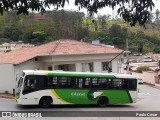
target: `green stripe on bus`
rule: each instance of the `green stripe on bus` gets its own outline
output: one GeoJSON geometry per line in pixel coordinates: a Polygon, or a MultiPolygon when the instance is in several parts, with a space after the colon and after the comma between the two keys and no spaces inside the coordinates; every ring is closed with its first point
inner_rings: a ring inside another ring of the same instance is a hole
{"type": "Polygon", "coordinates": [[[93,74],[88,74],[84,73],[86,74],[82,74],[74,73],[76,74],[70,73],[49,73],[46,75],[51,76],[59,76],[68,77],[66,76],[73,77],[89,77],[102,78],[117,78],[113,75],[109,75],[105,74],[107,75],[93,74]]]}

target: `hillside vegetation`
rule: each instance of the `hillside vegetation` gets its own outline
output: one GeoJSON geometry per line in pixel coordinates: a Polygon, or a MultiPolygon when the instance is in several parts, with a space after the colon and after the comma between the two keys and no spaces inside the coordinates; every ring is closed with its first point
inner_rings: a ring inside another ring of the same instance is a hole
{"type": "Polygon", "coordinates": [[[36,13],[31,13],[27,16],[22,15],[18,15],[13,11],[7,12],[2,16],[0,16],[0,43],[15,41],[22,41],[25,43],[29,43],[37,45],[52,41],[59,39],[71,39],[82,40],[87,42],[91,42],[93,40],[100,40],[101,43],[105,44],[114,45],[115,47],[125,49],[126,47],[126,41],[128,41],[129,48],[132,52],[141,53],[152,52],[156,53],[160,52],[160,25],[158,21],[151,20],[147,25],[145,30],[142,26],[137,25],[133,27],[131,27],[122,20],[117,18],[116,20],[111,20],[109,16],[102,16],[100,15],[96,18],[92,17],[91,19],[88,15],[87,18],[84,13],[80,12],[59,10],[61,11],[52,10],[54,11],[48,11],[43,15],[36,13]]]}

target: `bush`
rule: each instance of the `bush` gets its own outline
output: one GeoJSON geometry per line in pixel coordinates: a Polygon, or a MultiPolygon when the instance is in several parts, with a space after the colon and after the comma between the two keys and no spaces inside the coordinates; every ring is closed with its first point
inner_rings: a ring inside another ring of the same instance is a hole
{"type": "Polygon", "coordinates": [[[151,71],[151,69],[147,66],[140,66],[142,67],[138,67],[136,71],[136,72],[141,73],[144,71],[151,71]]]}

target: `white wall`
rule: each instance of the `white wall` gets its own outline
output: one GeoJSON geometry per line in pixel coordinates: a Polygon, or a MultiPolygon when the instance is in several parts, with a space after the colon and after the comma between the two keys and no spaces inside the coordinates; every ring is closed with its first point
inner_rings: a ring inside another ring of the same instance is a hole
{"type": "MultiPolygon", "coordinates": [[[[91,60],[87,61],[86,60],[80,61],[74,61],[66,62],[68,61],[64,62],[60,62],[46,63],[44,65],[44,69],[47,70],[48,66],[53,66],[53,71],[55,66],[56,68],[57,65],[66,64],[75,64],[76,66],[76,67],[75,71],[78,72],[82,72],[82,63],[86,63],[93,62],[94,72],[97,72],[102,73],[100,72],[106,73],[109,71],[105,70],[107,71],[102,71],[102,62],[106,61],[108,60],[103,60],[105,59],[101,60],[97,60],[99,61],[95,60],[91,60]]],[[[118,73],[119,72],[118,67],[118,59],[116,59],[112,61],[112,72],[118,73]]]]}
{"type": "Polygon", "coordinates": [[[118,67],[118,59],[114,59],[112,62],[112,72],[117,73],[119,72],[118,67]]]}
{"type": "Polygon", "coordinates": [[[143,71],[143,73],[138,73],[132,72],[132,75],[138,76],[137,77],[142,79],[144,82],[155,85],[155,73],[152,71],[143,71]]]}
{"type": "Polygon", "coordinates": [[[8,64],[0,64],[0,93],[4,93],[6,91],[10,92],[8,93],[13,93],[13,89],[15,89],[16,81],[16,76],[17,74],[21,74],[23,70],[30,70],[39,69],[43,69],[43,65],[44,67],[43,63],[36,61],[33,59],[22,63],[18,65],[8,64]]]}
{"type": "Polygon", "coordinates": [[[94,64],[94,72],[98,72],[98,73],[102,72],[102,66],[101,61],[95,61],[94,64]]]}
{"type": "Polygon", "coordinates": [[[33,70],[38,69],[43,70],[43,65],[44,67],[43,63],[42,63],[38,61],[33,60],[35,59],[31,59],[31,60],[24,62],[20,64],[13,66],[15,67],[14,80],[14,84],[16,87],[16,75],[18,74],[22,74],[22,71],[25,70],[33,70]]]}
{"type": "Polygon", "coordinates": [[[15,88],[14,73],[14,65],[12,64],[0,64],[0,93],[4,93],[6,91],[10,92],[8,93],[13,93],[13,89],[15,88]]]}
{"type": "Polygon", "coordinates": [[[76,72],[82,72],[82,64],[80,63],[76,63],[76,72]]]}
{"type": "Polygon", "coordinates": [[[38,61],[36,61],[33,59],[28,61],[27,61],[17,65],[15,65],[15,78],[17,74],[21,74],[23,70],[33,70],[37,69],[42,70],[44,69],[44,64],[38,61]]]}

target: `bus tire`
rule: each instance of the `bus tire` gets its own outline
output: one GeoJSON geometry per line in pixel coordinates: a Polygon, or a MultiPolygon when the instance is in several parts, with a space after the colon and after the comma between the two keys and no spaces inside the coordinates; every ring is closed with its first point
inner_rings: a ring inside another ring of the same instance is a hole
{"type": "Polygon", "coordinates": [[[52,98],[48,97],[42,97],[40,100],[39,105],[40,107],[45,108],[46,108],[50,107],[52,102],[52,98]]]}
{"type": "Polygon", "coordinates": [[[109,101],[107,97],[100,97],[98,100],[97,105],[100,107],[106,107],[108,105],[109,101]]]}

